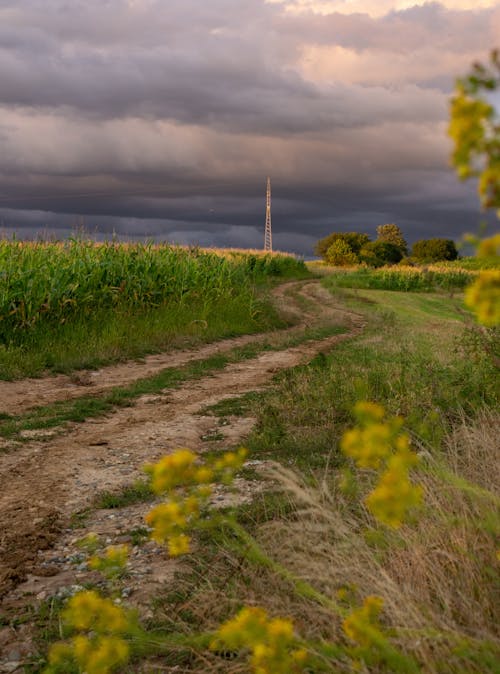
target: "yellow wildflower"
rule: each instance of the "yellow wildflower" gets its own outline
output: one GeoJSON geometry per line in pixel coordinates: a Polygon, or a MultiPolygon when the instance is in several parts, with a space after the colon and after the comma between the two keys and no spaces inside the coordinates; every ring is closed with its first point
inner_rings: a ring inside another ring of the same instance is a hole
{"type": "Polygon", "coordinates": [[[158,505],[154,508],[146,515],[145,520],[147,524],[153,528],[152,538],[158,542],[163,543],[173,534],[186,527],[187,523],[186,517],[180,503],[173,501],[158,505]]]}
{"type": "Polygon", "coordinates": [[[129,646],[123,637],[133,626],[133,622],[125,610],[117,606],[111,601],[102,597],[95,591],[86,591],[73,596],[69,601],[62,615],[64,622],[71,628],[88,634],[76,634],[69,643],[55,643],[49,650],[48,663],[45,674],[63,674],[68,671],[73,671],[76,665],[79,671],[89,674],[107,674],[119,667],[125,665],[129,658],[130,651],[129,646]]]}
{"type": "Polygon", "coordinates": [[[170,536],[168,539],[168,548],[169,554],[173,557],[179,556],[190,552],[190,540],[188,536],[184,534],[180,534],[175,536],[170,536]]]}
{"type": "Polygon", "coordinates": [[[307,651],[303,648],[294,648],[296,641],[293,630],[293,625],[290,620],[282,618],[269,619],[264,609],[255,607],[245,607],[235,617],[224,624],[219,629],[212,647],[217,649],[221,645],[233,649],[246,648],[251,651],[250,660],[254,674],[287,674],[300,671],[307,657],[307,651]]]}
{"type": "Polygon", "coordinates": [[[158,494],[163,493],[175,487],[192,483],[196,472],[195,467],[196,455],[188,449],[181,449],[170,455],[164,457],[158,462],[152,466],[147,467],[147,471],[151,473],[152,479],[152,488],[154,492],[158,494]]]}
{"type": "Polygon", "coordinates": [[[94,556],[89,559],[89,568],[100,571],[106,575],[111,576],[116,576],[120,575],[125,571],[129,552],[128,546],[124,545],[120,545],[116,546],[109,546],[104,552],[104,554],[94,556]]]}
{"type": "Polygon", "coordinates": [[[344,632],[351,640],[364,647],[368,647],[378,645],[385,640],[379,624],[379,616],[383,606],[383,598],[376,596],[367,596],[362,607],[356,609],[344,620],[342,625],[344,632]]]}
{"type": "Polygon", "coordinates": [[[491,237],[481,240],[477,248],[477,253],[478,257],[500,257],[500,232],[491,237]]]}
{"type": "Polygon", "coordinates": [[[385,411],[382,405],[368,401],[359,401],[355,405],[353,411],[355,416],[360,424],[364,425],[384,420],[385,415],[385,411]]]}
{"type": "Polygon", "coordinates": [[[101,597],[96,591],[85,591],[77,594],[70,598],[66,608],[63,613],[63,619],[72,627],[80,631],[91,630],[95,632],[105,634],[126,632],[129,626],[129,622],[124,610],[117,606],[111,601],[101,597]]]}
{"type": "Polygon", "coordinates": [[[354,459],[360,468],[370,468],[375,469],[379,468],[382,462],[390,457],[394,450],[409,448],[409,437],[401,431],[404,421],[401,417],[394,417],[390,419],[384,420],[385,414],[384,408],[378,404],[365,401],[360,401],[355,405],[354,414],[358,420],[360,427],[346,431],[341,440],[341,449],[348,456],[354,459]]]}
{"type": "MultiPolygon", "coordinates": [[[[89,642],[90,649],[85,651],[85,654],[80,657],[76,654],[76,643],[75,650],[76,659],[82,669],[87,674],[106,674],[127,662],[129,657],[130,651],[128,644],[122,639],[114,636],[103,636],[92,642],[89,642]]],[[[84,639],[84,637],[78,637],[78,639],[84,639]]]]}
{"type": "Polygon", "coordinates": [[[201,517],[201,509],[212,493],[212,483],[220,481],[228,485],[234,478],[235,472],[242,466],[246,456],[246,450],[241,449],[236,452],[228,452],[215,460],[200,461],[194,453],[186,449],[181,449],[171,455],[164,457],[157,463],[146,468],[147,472],[151,474],[152,487],[155,492],[167,494],[168,501],[153,508],[146,516],[146,523],[153,528],[151,537],[159,543],[167,543],[171,556],[176,556],[189,552],[190,541],[187,531],[196,527],[201,517]]]}
{"type": "Polygon", "coordinates": [[[467,287],[465,294],[465,303],[476,315],[478,322],[488,327],[493,327],[500,324],[500,270],[489,270],[482,271],[474,283],[467,287]]]}
{"type": "Polygon", "coordinates": [[[387,470],[383,472],[376,487],[367,497],[365,501],[372,514],[381,522],[393,528],[399,528],[410,509],[420,505],[422,497],[422,488],[411,483],[408,476],[409,468],[419,460],[414,453],[409,452],[395,455],[389,461],[387,470]]]}
{"type": "Polygon", "coordinates": [[[214,475],[212,470],[204,466],[196,470],[194,478],[198,484],[204,484],[209,483],[214,479],[214,475]]]}
{"type": "Polygon", "coordinates": [[[393,435],[389,426],[382,423],[375,423],[364,429],[352,429],[345,432],[341,440],[341,450],[348,456],[354,458],[359,468],[378,468],[383,459],[387,458],[391,452],[393,435]]]}

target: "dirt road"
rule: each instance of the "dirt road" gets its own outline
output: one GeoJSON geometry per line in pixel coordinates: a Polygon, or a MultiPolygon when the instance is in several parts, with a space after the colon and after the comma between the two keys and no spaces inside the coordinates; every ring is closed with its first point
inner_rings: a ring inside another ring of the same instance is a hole
{"type": "MultiPolygon", "coordinates": [[[[122,385],[157,373],[167,367],[172,367],[266,338],[274,341],[276,350],[262,352],[254,358],[229,365],[217,374],[186,383],[177,389],[138,398],[131,407],[119,408],[104,418],[93,419],[65,428],[64,433],[32,441],[0,455],[0,593],[6,607],[30,593],[41,600],[49,592],[68,582],[68,566],[57,550],[67,551],[75,533],[67,526],[72,514],[92,506],[97,494],[105,490],[117,490],[131,483],[142,474],[141,467],[180,446],[201,450],[207,447],[206,438],[215,437],[217,441],[209,443],[209,448],[231,446],[241,441],[251,430],[255,420],[243,417],[229,417],[222,428],[217,417],[203,414],[202,409],[219,401],[266,387],[276,372],[309,360],[318,353],[330,351],[338,343],[359,333],[363,326],[363,318],[338,304],[315,280],[283,285],[276,291],[276,302],[290,314],[301,315],[300,325],[268,335],[248,336],[204,346],[196,350],[151,356],[143,361],[107,367],[93,374],[94,384],[83,387],[67,376],[0,384],[0,398],[3,410],[29,408],[39,403],[88,395],[91,390],[97,394],[112,386],[122,385]],[[279,342],[292,333],[300,334],[306,326],[342,326],[346,332],[315,341],[306,341],[295,347],[278,349],[279,342]]],[[[119,514],[93,510],[88,526],[117,540],[142,508],[123,509],[119,514]]]]}

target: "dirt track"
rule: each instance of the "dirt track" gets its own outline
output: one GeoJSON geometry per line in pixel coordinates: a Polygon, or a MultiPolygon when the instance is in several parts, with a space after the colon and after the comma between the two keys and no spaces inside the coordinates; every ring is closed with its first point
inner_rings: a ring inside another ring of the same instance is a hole
{"type": "MultiPolygon", "coordinates": [[[[44,558],[40,551],[59,547],[75,534],[66,528],[71,515],[91,505],[96,495],[103,490],[119,489],[140,476],[143,465],[180,446],[201,450],[207,447],[206,438],[215,435],[219,441],[209,447],[234,445],[250,432],[254,420],[246,418],[229,418],[225,427],[219,427],[217,418],[199,413],[205,406],[267,386],[277,371],[308,361],[318,353],[329,351],[339,342],[360,332],[364,324],[359,315],[346,311],[315,281],[284,285],[278,288],[276,302],[285,306],[288,313],[300,314],[303,322],[295,328],[275,333],[270,337],[277,342],[287,333],[302,331],[305,325],[343,325],[346,333],[316,341],[307,341],[296,347],[262,353],[255,358],[230,365],[218,373],[181,386],[176,390],[137,399],[132,407],[118,409],[106,417],[71,426],[61,435],[30,442],[0,456],[0,593],[8,605],[26,593],[45,596],[40,587],[55,587],[54,580],[47,584],[47,576],[57,577],[61,570],[41,562],[44,558]],[[310,309],[304,311],[304,300],[308,301],[310,309]],[[303,297],[298,303],[297,292],[303,297]]],[[[263,334],[224,341],[187,352],[177,352],[147,358],[144,362],[107,367],[95,374],[95,382],[91,389],[96,392],[154,374],[166,367],[172,367],[247,343],[263,339],[263,334]]],[[[68,378],[53,377],[44,379],[0,384],[0,393],[3,410],[13,405],[29,408],[38,400],[48,401],[89,394],[91,387],[79,386],[68,378]]],[[[123,528],[118,521],[107,519],[107,526],[120,532],[123,528]]],[[[98,530],[102,516],[93,523],[98,530]]],[[[63,573],[60,582],[67,580],[63,573]]]]}

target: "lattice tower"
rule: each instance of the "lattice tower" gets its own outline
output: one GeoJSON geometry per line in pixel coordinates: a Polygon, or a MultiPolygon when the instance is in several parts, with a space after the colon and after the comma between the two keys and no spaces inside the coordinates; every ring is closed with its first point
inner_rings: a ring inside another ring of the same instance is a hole
{"type": "Polygon", "coordinates": [[[264,250],[271,252],[272,250],[272,240],[271,217],[271,185],[270,176],[267,179],[266,204],[266,216],[265,229],[264,246],[264,250]]]}

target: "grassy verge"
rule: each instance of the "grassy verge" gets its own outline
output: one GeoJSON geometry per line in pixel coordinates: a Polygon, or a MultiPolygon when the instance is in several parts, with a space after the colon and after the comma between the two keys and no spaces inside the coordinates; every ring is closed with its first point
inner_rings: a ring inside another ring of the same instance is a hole
{"type": "MultiPolygon", "coordinates": [[[[498,400],[497,373],[488,355],[479,348],[469,351],[469,331],[450,299],[443,296],[402,295],[381,291],[343,293],[343,302],[365,313],[370,325],[360,338],[337,347],[333,353],[276,376],[274,391],[225,402],[211,409],[216,415],[250,413],[259,417],[258,425],[248,442],[252,457],[274,459],[294,470],[277,472],[275,485],[251,505],[238,508],[238,517],[271,558],[337,602],[345,612],[361,604],[366,596],[376,594],[384,599],[383,623],[398,648],[417,663],[419,670],[434,673],[497,672],[500,643],[497,630],[498,608],[494,598],[497,521],[495,516],[499,478],[495,455],[498,400]],[[424,490],[424,509],[399,531],[390,531],[374,522],[362,503],[371,478],[369,473],[359,475],[356,491],[340,492],[338,477],[346,462],[339,450],[339,437],[353,422],[351,408],[359,397],[378,401],[394,414],[403,414],[415,447],[422,453],[422,464],[416,478],[424,490]]],[[[263,606],[273,615],[292,616],[297,633],[306,638],[339,645],[316,672],[351,672],[352,664],[339,617],[310,600],[298,595],[290,583],[235,552],[231,535],[223,530],[207,534],[176,581],[176,589],[156,598],[154,624],[169,632],[195,633],[213,629],[245,605],[263,606]]],[[[172,655],[186,671],[233,672],[244,666],[244,654],[236,653],[230,663],[213,654],[179,651],[172,655]]],[[[375,659],[364,662],[362,671],[378,673],[410,670],[375,659]]]]}
{"type": "Polygon", "coordinates": [[[76,319],[65,325],[34,330],[24,341],[22,345],[0,345],[0,379],[11,379],[41,375],[46,372],[68,372],[78,369],[93,369],[106,364],[139,357],[175,348],[184,348],[238,335],[256,333],[286,326],[278,316],[268,297],[268,290],[261,286],[259,292],[240,294],[204,302],[197,301],[129,311],[98,311],[93,315],[76,319]]]}

